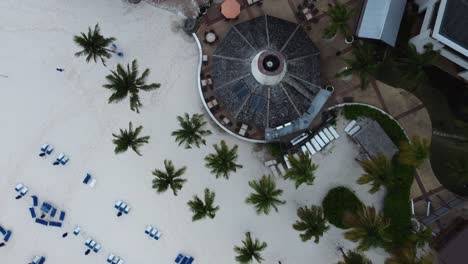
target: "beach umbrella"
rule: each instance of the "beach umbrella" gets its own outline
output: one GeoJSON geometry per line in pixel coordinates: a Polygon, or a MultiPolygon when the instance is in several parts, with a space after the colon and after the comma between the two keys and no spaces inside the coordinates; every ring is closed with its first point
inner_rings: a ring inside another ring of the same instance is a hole
{"type": "Polygon", "coordinates": [[[238,1],[236,0],[226,0],[222,3],[221,8],[221,12],[226,18],[231,19],[236,18],[240,13],[240,5],[238,1]]]}

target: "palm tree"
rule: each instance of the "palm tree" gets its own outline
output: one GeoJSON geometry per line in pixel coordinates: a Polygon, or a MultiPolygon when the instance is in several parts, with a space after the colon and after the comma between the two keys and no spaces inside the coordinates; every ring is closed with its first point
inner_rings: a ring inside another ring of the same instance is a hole
{"type": "Polygon", "coordinates": [[[289,156],[289,160],[291,167],[284,176],[285,179],[290,179],[295,181],[296,190],[301,184],[313,185],[314,179],[315,179],[314,172],[318,169],[318,165],[312,163],[310,156],[307,154],[301,155],[298,160],[293,156],[289,156]]]}
{"type": "Polygon", "coordinates": [[[430,154],[430,145],[429,140],[425,139],[421,139],[417,136],[412,137],[412,143],[404,142],[400,145],[400,149],[399,158],[402,163],[413,166],[418,167],[422,164],[424,160],[428,159],[430,154]]]}
{"type": "Polygon", "coordinates": [[[293,228],[296,230],[304,233],[299,235],[303,242],[308,241],[314,237],[314,243],[318,243],[320,238],[329,228],[324,217],[322,207],[312,206],[310,208],[306,207],[301,207],[297,210],[297,214],[300,219],[293,224],[293,228]]]}
{"type": "Polygon", "coordinates": [[[156,83],[146,84],[146,79],[150,73],[150,69],[145,69],[141,76],[138,77],[139,73],[138,68],[137,61],[133,59],[131,67],[128,63],[126,69],[123,68],[121,64],[118,64],[115,72],[111,70],[111,74],[106,76],[108,83],[103,85],[103,87],[108,89],[113,92],[107,101],[110,103],[118,102],[124,99],[129,95],[130,97],[130,109],[139,113],[139,109],[142,105],[139,95],[140,90],[145,91],[149,91],[154,90],[160,87],[160,84],[156,83]]]}
{"type": "Polygon", "coordinates": [[[433,257],[431,253],[417,257],[417,250],[414,246],[414,245],[409,244],[404,246],[392,254],[390,258],[388,258],[385,262],[385,264],[432,264],[433,262],[433,257]]]}
{"type": "Polygon", "coordinates": [[[215,197],[215,193],[210,191],[207,187],[205,190],[204,197],[204,201],[202,201],[196,194],[193,199],[187,203],[191,210],[194,214],[192,218],[192,221],[196,221],[204,218],[208,216],[209,218],[213,219],[215,216],[220,207],[218,206],[213,206],[214,201],[215,197]]]}
{"type": "Polygon", "coordinates": [[[342,71],[336,74],[337,78],[338,77],[348,76],[353,74],[357,75],[360,80],[360,85],[363,90],[367,87],[378,66],[375,60],[375,53],[373,48],[371,45],[357,42],[353,45],[353,58],[348,59],[344,59],[348,66],[342,71]]]}
{"type": "Polygon", "coordinates": [[[425,246],[427,243],[431,243],[432,241],[432,232],[431,228],[428,227],[424,229],[417,232],[413,233],[409,236],[409,241],[413,243],[417,248],[421,248],[425,246]]]}
{"type": "Polygon", "coordinates": [[[352,229],[345,232],[344,235],[346,239],[359,243],[358,250],[365,251],[372,247],[383,247],[386,243],[391,241],[387,233],[387,229],[391,223],[382,215],[377,213],[374,207],[368,207],[362,206],[357,212],[345,214],[344,223],[352,229]]]}
{"type": "Polygon", "coordinates": [[[344,261],[340,261],[336,264],[372,264],[372,262],[361,252],[357,250],[349,250],[345,253],[342,248],[339,248],[342,254],[343,260],[344,261]]]}
{"type": "Polygon", "coordinates": [[[172,132],[172,136],[176,137],[176,141],[179,145],[184,144],[186,148],[191,148],[192,144],[195,144],[199,148],[201,144],[206,145],[206,141],[202,137],[212,134],[210,130],[205,130],[203,129],[207,122],[204,119],[202,114],[194,114],[190,117],[188,113],[185,113],[183,117],[179,115],[177,118],[180,125],[181,129],[172,132]]]}
{"type": "Polygon", "coordinates": [[[140,126],[133,130],[132,122],[129,122],[129,127],[128,131],[126,130],[120,129],[120,133],[119,135],[112,133],[114,138],[112,141],[116,146],[114,150],[115,153],[118,154],[126,151],[129,147],[135,152],[139,155],[142,156],[140,152],[139,153],[139,148],[144,144],[149,142],[150,136],[145,136],[139,137],[140,134],[143,128],[144,127],[140,126]]]}
{"type": "Polygon", "coordinates": [[[156,177],[153,180],[153,184],[152,188],[156,189],[158,193],[165,192],[168,188],[172,189],[174,195],[177,196],[177,191],[182,189],[183,185],[187,180],[180,177],[187,171],[185,166],[179,169],[175,169],[174,165],[173,165],[172,161],[168,160],[164,160],[165,171],[156,169],[151,173],[156,177]]]}
{"type": "Polygon", "coordinates": [[[368,160],[361,161],[360,164],[365,173],[357,181],[358,184],[366,184],[371,182],[372,187],[369,191],[370,193],[374,193],[380,190],[380,187],[385,184],[392,175],[392,165],[390,161],[384,155],[380,154],[379,155],[372,157],[368,160]]]}
{"type": "Polygon", "coordinates": [[[416,47],[410,43],[403,51],[402,57],[398,59],[398,65],[401,73],[402,87],[407,87],[411,90],[415,90],[428,81],[428,76],[424,70],[427,66],[432,64],[436,60],[436,55],[432,48],[433,47],[427,47],[422,54],[418,53],[416,47]]]}
{"type": "Polygon", "coordinates": [[[105,66],[105,59],[109,59],[111,56],[110,52],[115,52],[112,50],[108,49],[108,46],[112,44],[116,39],[112,37],[106,38],[100,34],[100,29],[98,24],[96,24],[94,30],[91,30],[91,27],[88,28],[88,33],[86,34],[82,32],[80,34],[73,37],[75,43],[83,49],[75,54],[75,56],[78,57],[85,55],[88,63],[92,59],[97,62],[98,57],[105,66]]]}
{"type": "Polygon", "coordinates": [[[236,172],[238,169],[244,167],[241,165],[236,163],[238,156],[237,152],[238,146],[236,145],[230,149],[227,145],[223,139],[219,145],[215,144],[213,146],[216,152],[208,155],[205,158],[206,163],[206,167],[211,168],[211,173],[215,174],[216,178],[222,176],[228,180],[230,172],[236,172]]]}
{"type": "Polygon", "coordinates": [[[337,34],[337,33],[341,33],[344,37],[349,37],[351,33],[350,34],[350,29],[348,24],[349,20],[356,14],[355,9],[349,10],[345,7],[347,6],[337,3],[335,5],[331,6],[328,10],[324,12],[330,19],[330,21],[326,28],[325,28],[323,33],[325,38],[330,38],[337,34]]]}
{"type": "Polygon", "coordinates": [[[246,232],[245,236],[246,236],[245,240],[243,241],[242,242],[243,246],[241,247],[236,246],[235,245],[234,250],[237,254],[235,258],[237,262],[242,263],[250,263],[254,260],[255,260],[259,263],[264,260],[263,259],[260,253],[267,247],[267,243],[266,242],[262,242],[257,239],[255,239],[255,241],[252,240],[250,232],[246,232]]]}
{"type": "Polygon", "coordinates": [[[277,212],[278,210],[277,206],[285,204],[285,201],[279,200],[279,196],[283,193],[283,190],[276,188],[276,184],[273,179],[270,175],[263,175],[259,182],[254,180],[249,182],[249,186],[254,189],[256,193],[251,193],[246,200],[246,203],[254,205],[256,210],[257,214],[263,213],[268,215],[272,208],[277,212]]]}

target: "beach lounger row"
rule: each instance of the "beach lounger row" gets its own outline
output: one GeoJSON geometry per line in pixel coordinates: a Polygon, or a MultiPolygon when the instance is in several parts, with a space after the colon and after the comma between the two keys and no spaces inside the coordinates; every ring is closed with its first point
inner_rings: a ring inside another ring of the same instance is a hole
{"type": "Polygon", "coordinates": [[[113,264],[124,264],[123,258],[122,260],[120,257],[113,255],[115,254],[110,253],[107,259],[107,262],[113,264]]]}
{"type": "Polygon", "coordinates": [[[316,154],[316,153],[321,151],[326,145],[335,140],[339,138],[339,134],[336,131],[332,126],[328,126],[330,127],[326,127],[321,130],[316,134],[307,142],[301,146],[301,150],[305,155],[306,153],[312,156],[316,154]]]}
{"type": "Polygon", "coordinates": [[[157,240],[159,240],[161,236],[161,232],[156,228],[150,225],[149,224],[145,230],[145,234],[150,235],[148,236],[157,240]]]}
{"type": "Polygon", "coordinates": [[[34,264],[44,264],[46,259],[45,257],[41,256],[35,256],[32,261],[31,263],[34,264]]]}
{"type": "Polygon", "coordinates": [[[83,182],[85,185],[89,185],[92,188],[94,188],[95,184],[96,184],[97,180],[90,175],[88,172],[83,181],[83,182]]]}
{"type": "Polygon", "coordinates": [[[54,166],[59,165],[67,165],[65,164],[69,161],[69,157],[62,153],[56,158],[56,159],[53,163],[54,166]]]}
{"type": "Polygon", "coordinates": [[[175,263],[182,264],[191,264],[194,260],[194,258],[190,256],[185,256],[181,254],[178,254],[178,255],[175,260],[175,263]]]}
{"type": "Polygon", "coordinates": [[[48,144],[43,144],[40,149],[40,153],[39,156],[42,157],[46,157],[44,156],[49,155],[53,152],[54,148],[54,147],[48,144]]]}
{"type": "Polygon", "coordinates": [[[86,246],[90,249],[94,251],[96,253],[102,248],[101,244],[98,243],[94,240],[90,238],[85,241],[85,246],[86,246]]]}
{"type": "Polygon", "coordinates": [[[0,233],[3,237],[3,240],[6,242],[8,242],[12,234],[12,231],[8,230],[8,231],[4,229],[4,228],[0,226],[0,233]]]}
{"type": "Polygon", "coordinates": [[[115,203],[114,207],[118,210],[123,213],[128,214],[131,208],[129,205],[124,202],[120,200],[119,200],[115,203]]]}
{"type": "Polygon", "coordinates": [[[355,120],[351,120],[348,124],[344,129],[345,133],[346,133],[350,136],[352,136],[359,131],[361,127],[358,125],[356,125],[356,121],[355,120]]]}

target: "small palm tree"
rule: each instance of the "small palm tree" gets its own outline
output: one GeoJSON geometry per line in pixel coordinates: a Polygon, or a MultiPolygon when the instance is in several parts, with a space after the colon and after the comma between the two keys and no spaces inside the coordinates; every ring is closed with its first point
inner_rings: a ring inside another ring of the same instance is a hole
{"type": "Polygon", "coordinates": [[[211,168],[211,173],[215,174],[216,178],[222,176],[228,180],[230,172],[236,172],[238,169],[244,167],[241,165],[236,163],[238,156],[237,152],[238,146],[236,145],[230,149],[227,145],[223,139],[219,145],[215,144],[213,146],[216,152],[208,155],[205,158],[206,163],[206,167],[211,168]]]}
{"type": "Polygon", "coordinates": [[[370,193],[374,193],[380,190],[381,186],[385,184],[385,183],[392,175],[392,165],[390,161],[385,156],[380,154],[371,158],[368,160],[361,161],[360,164],[365,173],[357,181],[358,184],[366,184],[371,182],[372,187],[369,191],[370,193]]]}
{"type": "Polygon", "coordinates": [[[365,251],[372,247],[383,247],[387,243],[391,241],[387,233],[387,229],[391,223],[382,215],[377,213],[374,207],[368,207],[362,206],[357,212],[345,214],[344,223],[352,229],[345,232],[344,235],[346,239],[359,243],[358,250],[365,251]]]}
{"type": "Polygon", "coordinates": [[[245,263],[250,263],[254,260],[255,260],[259,263],[264,260],[263,259],[260,253],[267,247],[267,243],[266,242],[262,242],[257,239],[255,239],[255,241],[252,240],[250,232],[246,232],[245,236],[246,236],[245,240],[241,242],[243,243],[242,247],[235,246],[234,251],[238,254],[235,258],[237,262],[244,264],[245,263]]]}
{"type": "Polygon", "coordinates": [[[428,46],[422,54],[418,53],[414,45],[410,44],[405,48],[402,56],[398,60],[398,66],[402,74],[401,78],[402,82],[402,87],[407,87],[411,90],[415,90],[428,81],[428,76],[424,70],[427,66],[432,64],[436,60],[436,55],[432,48],[428,46]]]}
{"type": "Polygon", "coordinates": [[[424,229],[417,232],[413,233],[409,236],[409,241],[413,243],[417,248],[421,248],[425,246],[428,242],[430,244],[432,241],[432,232],[431,228],[428,227],[424,229]]]}
{"type": "Polygon", "coordinates": [[[291,167],[284,176],[285,179],[290,179],[295,181],[296,190],[301,184],[313,185],[314,179],[315,179],[314,172],[318,169],[318,165],[312,163],[310,156],[307,154],[302,155],[297,159],[293,156],[289,156],[289,160],[291,167]]]}
{"type": "Polygon", "coordinates": [[[191,210],[194,214],[191,221],[195,221],[200,220],[206,217],[213,219],[215,216],[220,207],[218,206],[214,206],[215,193],[210,191],[207,187],[205,190],[204,197],[204,201],[202,201],[196,194],[193,199],[187,203],[191,210]]]}
{"type": "Polygon", "coordinates": [[[100,29],[97,23],[93,31],[90,26],[88,29],[88,34],[82,33],[81,35],[77,35],[73,38],[75,43],[83,49],[74,55],[78,57],[85,55],[87,63],[92,59],[97,62],[98,57],[105,66],[105,59],[109,59],[111,56],[110,52],[115,52],[112,50],[108,49],[108,46],[112,44],[116,39],[112,37],[106,38],[100,34],[100,29]]]}
{"type": "Polygon", "coordinates": [[[336,264],[372,264],[372,262],[361,252],[357,250],[349,250],[345,253],[342,248],[340,248],[341,254],[342,252],[343,261],[340,261],[336,264]]]}
{"type": "Polygon", "coordinates": [[[177,118],[180,125],[181,129],[172,132],[172,136],[176,137],[176,141],[179,145],[184,144],[186,148],[191,148],[192,144],[194,144],[199,148],[201,144],[206,145],[206,140],[202,137],[207,136],[212,134],[210,130],[205,130],[203,129],[207,122],[204,119],[202,114],[195,114],[190,117],[188,113],[185,113],[183,117],[179,115],[177,118]]]}
{"type": "Polygon", "coordinates": [[[256,193],[251,193],[246,200],[246,203],[254,205],[256,210],[257,214],[263,213],[268,215],[272,208],[277,212],[278,210],[277,206],[285,204],[285,201],[279,200],[279,196],[283,193],[283,190],[276,188],[276,183],[270,175],[263,175],[260,181],[249,181],[249,186],[254,189],[256,193]]]}
{"type": "Polygon", "coordinates": [[[417,136],[412,137],[412,143],[404,142],[400,145],[400,149],[399,158],[402,163],[413,166],[418,167],[424,162],[424,160],[428,159],[430,154],[430,142],[426,139],[421,139],[417,136]]]}
{"type": "Polygon", "coordinates": [[[113,103],[121,101],[129,95],[130,97],[130,109],[139,113],[139,109],[142,105],[139,95],[139,91],[151,91],[156,89],[160,87],[160,84],[156,83],[146,84],[146,79],[151,71],[149,69],[145,69],[145,70],[140,77],[139,75],[137,61],[133,59],[131,66],[128,63],[125,70],[122,65],[118,63],[116,71],[111,70],[111,74],[106,76],[108,83],[103,85],[103,87],[109,89],[114,93],[109,97],[108,102],[113,103]]]}
{"type": "Polygon", "coordinates": [[[344,37],[349,37],[351,33],[350,34],[350,29],[348,23],[349,21],[356,13],[354,9],[350,10],[346,8],[346,6],[342,4],[337,3],[330,7],[325,13],[330,19],[329,23],[324,30],[323,34],[325,38],[330,38],[340,32],[344,37]]]}
{"type": "Polygon", "coordinates": [[[295,230],[305,233],[299,234],[303,242],[308,241],[314,237],[314,243],[318,243],[321,236],[330,228],[326,225],[326,221],[321,207],[313,206],[312,205],[309,209],[306,205],[306,207],[301,207],[297,210],[297,214],[300,219],[294,224],[292,225],[295,230]]]}
{"type": "Polygon", "coordinates": [[[433,262],[433,258],[432,254],[429,254],[423,255],[419,257],[417,255],[417,250],[414,246],[414,245],[409,244],[404,246],[392,254],[392,256],[385,261],[385,264],[432,264],[433,262]]]}
{"type": "Polygon", "coordinates": [[[116,146],[114,152],[117,154],[124,152],[129,148],[130,148],[139,155],[142,156],[140,152],[139,153],[139,148],[144,144],[149,142],[150,136],[145,136],[139,137],[140,134],[143,128],[144,127],[140,126],[133,130],[132,122],[129,122],[129,127],[128,131],[126,130],[120,129],[120,135],[112,134],[114,138],[112,141],[116,146]]]}
{"type": "Polygon", "coordinates": [[[348,76],[353,74],[357,75],[360,80],[360,86],[362,90],[366,89],[376,70],[378,65],[375,60],[375,54],[374,49],[370,45],[357,42],[353,46],[353,58],[348,59],[344,59],[348,66],[342,71],[336,74],[337,78],[338,77],[348,76]]]}
{"type": "Polygon", "coordinates": [[[170,188],[172,189],[174,195],[177,196],[177,191],[182,189],[183,185],[187,180],[180,177],[187,171],[185,166],[179,169],[175,169],[174,165],[173,165],[172,161],[168,160],[164,160],[165,171],[156,169],[151,173],[156,177],[153,180],[153,184],[152,188],[156,189],[158,193],[164,192],[170,188]]]}

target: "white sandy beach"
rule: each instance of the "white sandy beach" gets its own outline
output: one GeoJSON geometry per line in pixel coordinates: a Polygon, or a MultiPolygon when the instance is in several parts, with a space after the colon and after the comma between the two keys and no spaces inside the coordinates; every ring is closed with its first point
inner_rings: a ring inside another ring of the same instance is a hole
{"type": "MultiPolygon", "coordinates": [[[[207,138],[208,146],[188,150],[178,147],[170,133],[178,127],[176,116],[185,113],[204,113],[196,86],[198,54],[195,42],[183,33],[173,31],[182,18],[144,3],[131,5],[119,0],[2,0],[0,4],[0,74],[9,78],[0,77],[0,111],[2,147],[0,158],[0,225],[14,232],[10,242],[0,250],[0,264],[23,264],[31,260],[34,255],[45,255],[47,264],[104,263],[109,251],[122,257],[126,263],[173,263],[178,253],[191,254],[199,264],[235,263],[233,247],[240,244],[246,231],[269,244],[263,255],[267,264],[334,263],[341,258],[335,251],[336,242],[353,249],[354,244],[342,238],[342,230],[331,227],[318,244],[300,241],[298,232],[292,229],[298,206],[319,204],[329,188],[340,185],[351,186],[364,203],[381,207],[383,191],[370,195],[367,191],[369,187],[355,184],[362,171],[353,159],[359,149],[343,135],[342,124],[338,127],[341,138],[332,145],[329,154],[314,156],[319,168],[314,185],[295,189],[291,182],[278,179],[278,184],[284,191],[283,198],[288,203],[268,216],[257,216],[253,208],[243,202],[251,190],[247,182],[270,172],[263,164],[265,154],[257,146],[234,139],[209,122],[213,134],[207,138]],[[159,91],[141,94],[144,107],[139,115],[131,111],[127,100],[117,104],[106,104],[110,93],[102,87],[109,72],[118,62],[126,63],[138,58],[140,69],[151,68],[148,82],[161,82],[159,91]],[[124,58],[114,57],[108,61],[108,69],[99,63],[86,63],[84,58],[73,57],[78,48],[72,41],[72,37],[98,22],[104,35],[117,37],[116,45],[125,53],[124,58]],[[215,178],[204,165],[203,157],[214,150],[211,145],[223,139],[230,145],[239,144],[239,161],[244,167],[227,180],[215,178]],[[176,167],[187,166],[187,182],[176,198],[169,192],[159,195],[151,188],[152,170],[163,167],[163,159],[172,159],[176,167]],[[144,127],[143,135],[151,135],[150,143],[141,148],[143,158],[131,151],[118,155],[113,154],[112,133],[127,127],[129,121],[144,127]],[[46,200],[67,212],[64,228],[44,227],[33,222],[28,211],[31,201],[30,194],[37,194],[41,202],[46,200]],[[191,221],[191,214],[186,203],[196,194],[201,195],[206,187],[216,192],[216,203],[222,207],[214,220],[191,221]],[[100,252],[84,256],[84,240],[91,236],[104,247],[100,252]],[[113,204],[120,198],[133,206],[130,214],[117,218],[113,204]],[[160,241],[150,240],[143,232],[148,223],[156,226],[163,232],[160,241]],[[28,196],[16,201],[14,186],[20,182],[31,188],[28,196]],[[38,157],[39,149],[44,142],[55,146],[54,154],[45,159],[38,157]],[[52,166],[52,161],[62,151],[71,157],[67,166],[52,166]],[[98,179],[94,190],[81,183],[87,171],[98,179]],[[71,231],[77,224],[82,227],[82,235],[62,238],[62,233],[71,231]],[[56,67],[66,68],[64,73],[58,73],[56,67]]],[[[366,253],[375,263],[382,263],[387,254],[381,249],[366,253]]]]}

